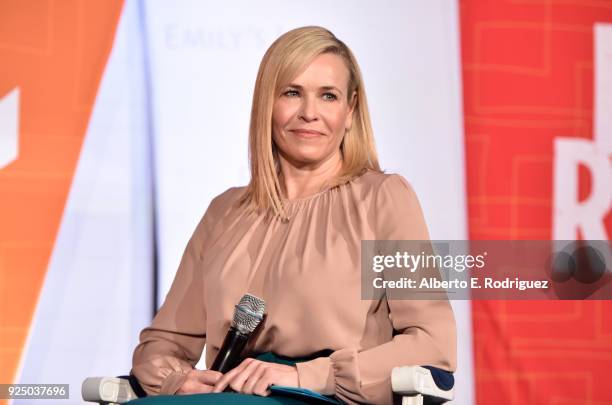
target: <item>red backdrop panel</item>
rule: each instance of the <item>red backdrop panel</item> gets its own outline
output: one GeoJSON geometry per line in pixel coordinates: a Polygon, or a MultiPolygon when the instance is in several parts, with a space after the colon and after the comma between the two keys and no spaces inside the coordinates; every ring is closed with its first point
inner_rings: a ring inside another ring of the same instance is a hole
{"type": "MultiPolygon", "coordinates": [[[[595,22],[612,22],[612,1],[588,0],[581,1],[511,0],[486,1],[464,0],[460,2],[463,73],[469,228],[470,237],[476,239],[552,239],[553,148],[555,137],[593,138],[594,62],[593,26],[595,22]]],[[[498,302],[473,302],[473,315],[476,395],[479,404],[612,404],[612,384],[608,381],[612,360],[612,305],[609,301],[589,302],[498,302]]],[[[588,194],[588,174],[581,173],[580,196],[588,194]]],[[[606,221],[608,236],[612,234],[612,225],[609,214],[606,221]]]]}

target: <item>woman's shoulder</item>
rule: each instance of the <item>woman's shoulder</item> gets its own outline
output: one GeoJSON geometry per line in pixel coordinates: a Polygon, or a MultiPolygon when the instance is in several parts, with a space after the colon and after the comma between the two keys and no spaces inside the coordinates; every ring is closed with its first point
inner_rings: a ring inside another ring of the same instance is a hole
{"type": "Polygon", "coordinates": [[[235,187],[231,187],[214,197],[211,203],[222,205],[230,205],[235,202],[240,200],[246,191],[247,186],[239,186],[235,187]]]}
{"type": "Polygon", "coordinates": [[[419,200],[412,186],[402,175],[395,173],[384,173],[371,171],[363,175],[360,180],[367,191],[362,196],[370,193],[371,208],[374,213],[376,233],[376,239],[385,240],[424,240],[429,238],[428,232],[423,213],[419,200]]]}
{"type": "Polygon", "coordinates": [[[229,188],[220,194],[213,198],[209,206],[208,210],[213,214],[222,214],[230,209],[239,205],[241,200],[244,195],[246,191],[246,186],[240,186],[238,187],[233,187],[229,188]]]}
{"type": "Polygon", "coordinates": [[[232,187],[212,199],[198,224],[194,233],[194,237],[202,238],[212,230],[231,210],[233,206],[238,206],[246,187],[232,187]]]}
{"type": "Polygon", "coordinates": [[[364,188],[366,191],[376,192],[382,189],[388,190],[392,192],[407,192],[414,193],[411,184],[402,175],[395,173],[387,173],[379,171],[367,170],[365,173],[354,180],[354,184],[364,188]]]}

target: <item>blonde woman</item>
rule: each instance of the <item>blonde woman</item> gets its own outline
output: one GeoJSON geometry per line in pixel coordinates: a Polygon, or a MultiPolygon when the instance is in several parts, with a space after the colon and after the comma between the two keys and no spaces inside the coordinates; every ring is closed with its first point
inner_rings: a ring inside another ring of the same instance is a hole
{"type": "Polygon", "coordinates": [[[300,403],[293,399],[269,396],[271,384],[307,388],[340,402],[386,404],[393,402],[390,378],[392,368],[401,365],[430,365],[451,371],[455,370],[456,344],[454,317],[448,301],[361,300],[360,244],[362,240],[429,239],[428,231],[415,193],[401,176],[383,174],[379,168],[361,73],[351,50],[324,27],[305,27],[286,32],[271,45],[261,62],[254,92],[250,128],[251,182],[245,187],[231,188],[214,199],[190,239],[169,294],[151,326],[143,330],[133,358],[133,373],[150,395],[207,393],[196,396],[199,403],[300,403]],[[252,345],[251,356],[225,375],[214,371],[193,369],[207,343],[206,363],[209,368],[228,330],[235,305],[246,292],[265,299],[267,320],[252,345]],[[237,393],[223,393],[228,387],[237,393]]]}

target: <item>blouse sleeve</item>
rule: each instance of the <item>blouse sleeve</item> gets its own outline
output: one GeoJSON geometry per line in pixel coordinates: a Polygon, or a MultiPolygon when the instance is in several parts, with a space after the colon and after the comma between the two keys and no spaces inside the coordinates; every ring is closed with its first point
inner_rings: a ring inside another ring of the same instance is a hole
{"type": "Polygon", "coordinates": [[[205,247],[206,238],[212,229],[215,206],[214,199],[204,216],[197,226],[186,247],[174,280],[162,306],[149,327],[143,329],[140,335],[140,342],[134,350],[132,365],[132,372],[149,395],[166,394],[174,394],[183,384],[189,371],[193,369],[200,358],[205,344],[206,332],[206,310],[203,295],[203,270],[201,264],[201,253],[205,247]]]}
{"type": "MultiPolygon", "coordinates": [[[[392,404],[393,400],[391,384],[391,372],[394,367],[406,365],[431,365],[453,372],[456,367],[456,326],[451,306],[447,300],[392,300],[384,298],[387,302],[392,325],[396,333],[392,340],[384,344],[361,351],[351,348],[339,349],[329,357],[297,364],[300,386],[326,394],[334,394],[342,400],[350,404],[359,403],[392,404]]],[[[421,208],[415,193],[407,182],[400,175],[391,175],[386,178],[379,187],[375,200],[377,240],[429,240],[429,235],[421,208]]]]}

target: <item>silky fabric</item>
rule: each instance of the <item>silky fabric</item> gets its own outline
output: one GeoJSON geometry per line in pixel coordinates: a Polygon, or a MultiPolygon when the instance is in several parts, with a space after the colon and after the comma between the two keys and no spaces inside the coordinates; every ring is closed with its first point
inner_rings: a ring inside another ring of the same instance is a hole
{"type": "Polygon", "coordinates": [[[231,188],[214,199],[196,228],[187,246],[170,290],[151,326],[143,330],[133,357],[133,372],[149,394],[171,394],[176,392],[200,357],[206,342],[206,365],[210,367],[230,325],[235,305],[246,292],[265,299],[267,320],[249,347],[249,353],[273,352],[290,358],[303,357],[328,349],[331,355],[296,364],[300,386],[327,395],[333,395],[347,403],[391,404],[393,400],[390,378],[392,367],[404,365],[430,365],[454,372],[456,365],[456,327],[450,304],[445,300],[392,300],[383,295],[380,299],[366,300],[361,299],[361,240],[427,240],[429,235],[418,199],[408,182],[399,175],[368,171],[346,183],[329,188],[307,198],[285,200],[286,218],[252,211],[239,202],[246,188],[231,188]]]}

